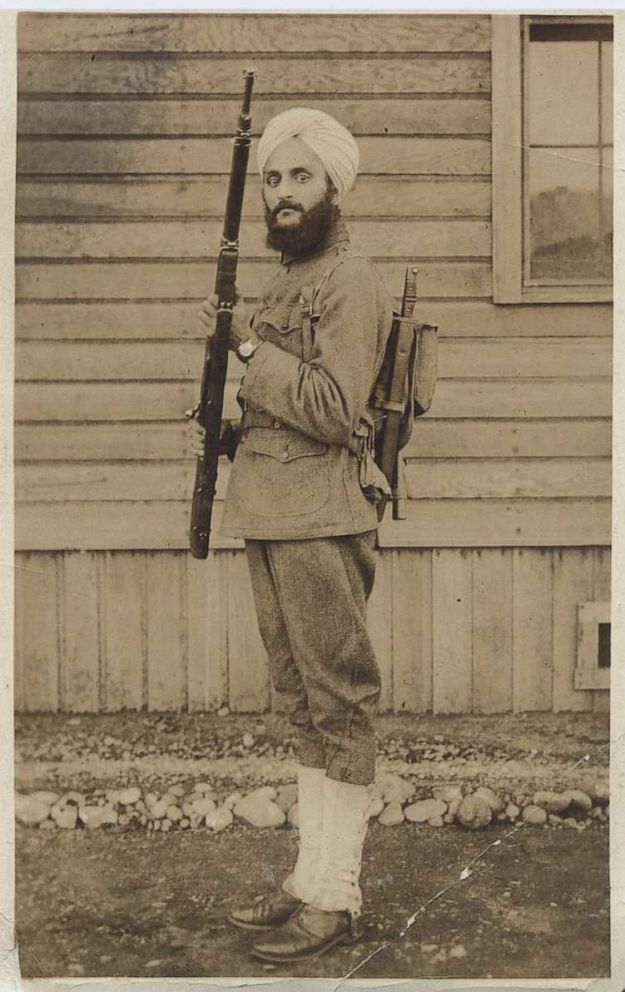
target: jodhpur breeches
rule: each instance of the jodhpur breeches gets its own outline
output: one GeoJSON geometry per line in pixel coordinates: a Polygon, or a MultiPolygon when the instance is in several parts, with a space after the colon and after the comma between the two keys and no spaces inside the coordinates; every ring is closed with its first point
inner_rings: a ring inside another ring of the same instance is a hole
{"type": "Polygon", "coordinates": [[[359,535],[274,541],[246,540],[246,548],[260,631],[270,662],[271,676],[280,708],[286,711],[297,731],[299,761],[308,766],[325,767],[328,777],[356,784],[369,784],[375,775],[375,735],[373,722],[380,696],[380,674],[366,627],[366,603],[373,586],[376,555],[374,530],[359,535]]]}

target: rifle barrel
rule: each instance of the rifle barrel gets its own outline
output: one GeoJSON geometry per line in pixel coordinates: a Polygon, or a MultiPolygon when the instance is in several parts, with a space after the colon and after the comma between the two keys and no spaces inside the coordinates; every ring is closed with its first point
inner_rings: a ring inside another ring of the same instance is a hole
{"type": "Polygon", "coordinates": [[[206,558],[208,554],[213,504],[215,496],[223,406],[228,357],[228,345],[234,305],[236,301],[236,275],[239,252],[239,234],[251,137],[250,105],[255,71],[246,67],[244,71],[244,91],[237,133],[233,140],[233,149],[223,229],[215,279],[215,294],[218,300],[218,311],[213,339],[207,339],[197,419],[205,431],[203,455],[197,458],[191,513],[189,539],[191,554],[197,558],[206,558]]]}

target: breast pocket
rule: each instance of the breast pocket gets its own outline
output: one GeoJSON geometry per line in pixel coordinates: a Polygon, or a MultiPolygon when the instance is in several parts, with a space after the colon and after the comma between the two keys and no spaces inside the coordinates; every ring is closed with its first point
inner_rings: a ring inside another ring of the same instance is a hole
{"type": "Polygon", "coordinates": [[[252,428],[244,435],[243,444],[249,472],[248,478],[253,481],[253,490],[250,494],[256,515],[275,517],[309,514],[319,509],[327,503],[330,495],[328,445],[296,432],[257,428],[252,428]]]}
{"type": "Polygon", "coordinates": [[[301,308],[298,306],[290,310],[283,307],[269,309],[263,313],[260,322],[262,328],[260,336],[299,358],[303,358],[301,308]]]}

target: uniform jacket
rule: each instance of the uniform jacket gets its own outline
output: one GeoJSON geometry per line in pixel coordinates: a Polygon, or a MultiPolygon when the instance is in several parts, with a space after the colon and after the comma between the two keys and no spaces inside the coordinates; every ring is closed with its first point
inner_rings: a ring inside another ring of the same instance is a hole
{"type": "Polygon", "coordinates": [[[392,316],[392,301],[371,261],[352,253],[345,225],[339,219],[322,251],[292,259],[283,257],[281,266],[262,294],[251,324],[262,341],[247,365],[238,396],[244,407],[242,437],[231,470],[221,531],[224,535],[258,539],[295,539],[360,533],[377,527],[376,507],[364,496],[359,484],[357,456],[348,447],[353,441],[353,433],[366,404],[381,363],[392,316]],[[300,294],[303,286],[318,287],[314,308],[319,317],[310,354],[305,361],[300,294]]]}

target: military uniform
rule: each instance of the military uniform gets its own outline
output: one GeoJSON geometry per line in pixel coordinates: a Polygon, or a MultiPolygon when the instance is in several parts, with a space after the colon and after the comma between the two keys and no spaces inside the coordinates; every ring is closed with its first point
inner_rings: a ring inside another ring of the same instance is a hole
{"type": "Polygon", "coordinates": [[[261,341],[245,371],[239,393],[244,409],[242,438],[231,470],[221,533],[245,538],[261,636],[269,655],[274,687],[300,734],[299,762],[325,769],[330,778],[365,785],[374,778],[375,742],[372,720],[379,699],[380,677],[366,627],[365,609],[374,578],[376,511],[361,489],[353,435],[381,363],[392,314],[392,302],[372,262],[352,253],[344,223],[338,220],[320,252],[290,258],[285,256],[275,277],[266,288],[253,317],[253,329],[261,341]],[[320,317],[310,346],[303,329],[301,295],[304,286],[317,287],[314,310],[320,317]]]}

